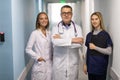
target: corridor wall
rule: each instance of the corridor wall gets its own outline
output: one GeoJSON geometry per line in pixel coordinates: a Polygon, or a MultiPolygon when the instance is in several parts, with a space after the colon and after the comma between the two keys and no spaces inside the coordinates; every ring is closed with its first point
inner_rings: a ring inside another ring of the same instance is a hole
{"type": "Polygon", "coordinates": [[[113,42],[113,53],[110,57],[111,60],[110,61],[109,67],[110,66],[108,75],[110,75],[110,77],[108,77],[108,80],[112,79],[113,80],[120,80],[120,61],[119,63],[120,57],[120,43],[119,45],[120,38],[119,33],[120,35],[120,29],[119,25],[120,27],[120,21],[119,23],[120,19],[120,9],[117,9],[120,7],[119,2],[120,4],[120,0],[108,0],[110,1],[104,0],[94,0],[95,10],[96,11],[101,11],[103,14],[105,25],[107,29],[107,30],[110,34],[112,38],[113,42]]]}
{"type": "Polygon", "coordinates": [[[12,24],[11,9],[11,0],[0,0],[0,32],[4,32],[5,34],[5,42],[0,42],[0,80],[13,80],[13,61],[12,46],[12,24]]]}
{"type": "Polygon", "coordinates": [[[111,76],[113,79],[114,80],[120,80],[120,61],[119,63],[120,59],[120,43],[119,45],[120,39],[120,30],[119,32],[120,28],[120,21],[119,23],[120,19],[120,8],[119,10],[120,4],[119,5],[120,1],[120,0],[117,0],[113,1],[115,0],[110,0],[109,3],[109,13],[107,14],[110,14],[110,23],[109,21],[110,25],[110,30],[112,37],[114,45],[113,52],[113,60],[111,70],[111,76]],[[114,75],[116,76],[113,76],[114,75]]]}
{"type": "Polygon", "coordinates": [[[21,75],[26,67],[27,61],[26,62],[25,51],[24,53],[25,49],[26,43],[30,33],[35,27],[36,8],[35,4],[35,0],[0,0],[0,33],[1,31],[5,33],[5,42],[0,42],[0,80],[20,80],[21,75]]]}

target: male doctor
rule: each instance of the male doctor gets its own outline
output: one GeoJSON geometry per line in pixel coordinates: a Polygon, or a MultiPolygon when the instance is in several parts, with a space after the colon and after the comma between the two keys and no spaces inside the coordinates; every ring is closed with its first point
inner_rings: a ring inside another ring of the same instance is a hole
{"type": "Polygon", "coordinates": [[[53,59],[53,80],[78,80],[79,68],[79,61],[80,57],[79,54],[79,50],[81,46],[82,42],[83,44],[83,39],[82,34],[81,27],[77,25],[71,20],[72,16],[72,7],[68,5],[64,5],[61,9],[61,16],[62,20],[57,26],[53,27],[52,32],[52,41],[54,46],[53,59]]]}

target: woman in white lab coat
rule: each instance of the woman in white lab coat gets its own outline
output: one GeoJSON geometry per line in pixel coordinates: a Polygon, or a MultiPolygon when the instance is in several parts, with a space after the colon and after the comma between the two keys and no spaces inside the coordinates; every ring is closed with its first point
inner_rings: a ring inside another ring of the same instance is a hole
{"type": "Polygon", "coordinates": [[[51,67],[52,61],[51,57],[52,53],[51,50],[52,48],[50,36],[50,32],[48,31],[49,21],[47,14],[44,12],[42,12],[38,14],[36,21],[36,29],[32,32],[28,41],[26,49],[26,53],[27,53],[34,59],[34,63],[32,69],[31,76],[31,80],[51,80],[51,67]]]}
{"type": "Polygon", "coordinates": [[[79,58],[80,60],[79,52],[81,45],[83,42],[81,27],[77,25],[71,20],[72,16],[72,8],[70,6],[66,5],[61,8],[61,14],[62,20],[57,26],[52,29],[52,41],[54,45],[53,60],[53,80],[78,80],[79,66],[79,58]]]}

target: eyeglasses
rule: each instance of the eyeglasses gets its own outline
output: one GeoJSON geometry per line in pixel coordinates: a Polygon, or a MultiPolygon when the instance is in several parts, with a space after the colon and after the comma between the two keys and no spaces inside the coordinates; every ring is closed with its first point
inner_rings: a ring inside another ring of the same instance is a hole
{"type": "Polygon", "coordinates": [[[71,15],[73,13],[71,12],[63,12],[60,14],[65,15],[71,15]]]}

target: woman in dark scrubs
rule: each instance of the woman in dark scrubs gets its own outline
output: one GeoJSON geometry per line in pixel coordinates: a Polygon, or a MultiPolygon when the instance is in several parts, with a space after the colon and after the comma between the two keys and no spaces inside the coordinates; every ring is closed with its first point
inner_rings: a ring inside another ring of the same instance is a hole
{"type": "Polygon", "coordinates": [[[106,80],[107,69],[108,65],[109,55],[111,55],[112,51],[112,47],[113,45],[110,35],[109,36],[108,32],[105,31],[104,26],[102,15],[100,12],[94,12],[91,16],[91,21],[92,31],[87,34],[86,39],[85,46],[86,44],[87,50],[86,57],[84,67],[84,71],[86,75],[88,72],[88,79],[91,80],[106,80]]]}

